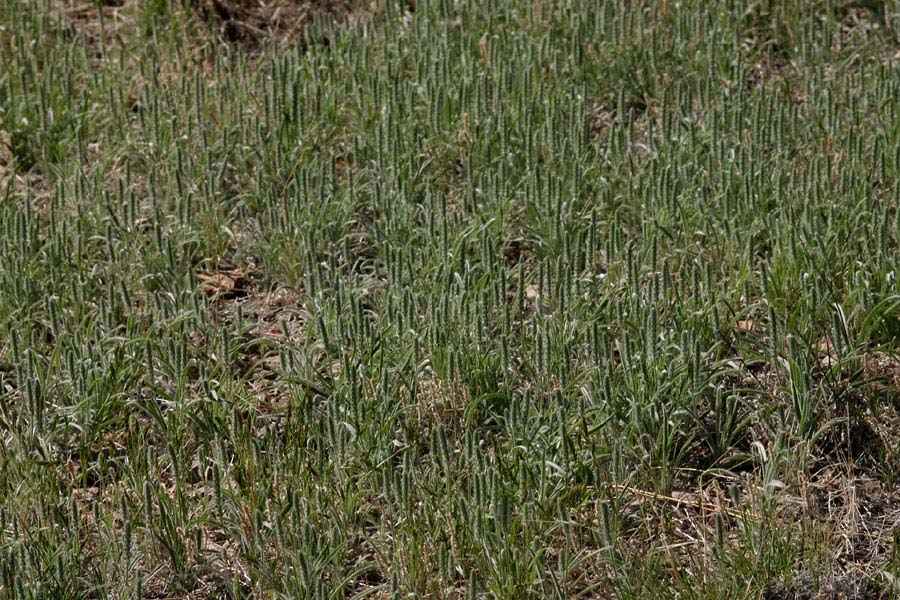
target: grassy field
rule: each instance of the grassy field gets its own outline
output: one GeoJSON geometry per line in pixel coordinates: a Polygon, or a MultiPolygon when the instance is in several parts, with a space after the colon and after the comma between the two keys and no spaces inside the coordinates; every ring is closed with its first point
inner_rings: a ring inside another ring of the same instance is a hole
{"type": "Polygon", "coordinates": [[[876,599],[900,593],[900,3],[877,1],[322,0],[315,2],[228,0],[0,0],[0,599],[615,598],[876,599]]]}

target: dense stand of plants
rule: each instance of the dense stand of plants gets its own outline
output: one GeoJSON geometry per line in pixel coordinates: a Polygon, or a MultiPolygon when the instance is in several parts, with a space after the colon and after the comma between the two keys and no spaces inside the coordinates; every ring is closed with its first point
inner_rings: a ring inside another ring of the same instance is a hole
{"type": "Polygon", "coordinates": [[[80,8],[61,1],[1,0],[0,10],[0,598],[767,597],[850,586],[887,597],[900,570],[889,500],[897,496],[900,458],[897,339],[900,332],[898,175],[900,171],[898,16],[889,3],[801,2],[376,1],[313,17],[299,37],[250,48],[226,41],[210,16],[171,0],[80,8]]]}

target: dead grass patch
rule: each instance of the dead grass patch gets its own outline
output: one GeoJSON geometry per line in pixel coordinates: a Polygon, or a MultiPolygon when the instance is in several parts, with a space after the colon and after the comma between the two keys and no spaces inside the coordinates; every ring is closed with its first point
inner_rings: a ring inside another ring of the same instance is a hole
{"type": "Polygon", "coordinates": [[[46,176],[42,173],[29,171],[19,172],[14,165],[14,160],[8,155],[4,156],[3,136],[5,132],[0,129],[0,202],[8,197],[15,198],[20,208],[24,207],[26,202],[31,202],[31,209],[40,214],[48,213],[50,209],[50,200],[53,195],[53,187],[46,176]]]}
{"type": "Polygon", "coordinates": [[[60,26],[64,35],[71,38],[82,37],[88,58],[99,60],[104,58],[103,50],[124,46],[133,35],[134,24],[141,9],[141,3],[137,0],[108,0],[100,3],[75,0],[67,0],[63,2],[55,3],[51,15],[60,26]]]}
{"type": "Polygon", "coordinates": [[[195,7],[202,17],[217,24],[221,38],[227,42],[240,44],[250,48],[258,48],[271,41],[277,45],[290,41],[300,34],[318,13],[328,14],[337,20],[344,17],[351,11],[347,0],[196,0],[195,7]]]}

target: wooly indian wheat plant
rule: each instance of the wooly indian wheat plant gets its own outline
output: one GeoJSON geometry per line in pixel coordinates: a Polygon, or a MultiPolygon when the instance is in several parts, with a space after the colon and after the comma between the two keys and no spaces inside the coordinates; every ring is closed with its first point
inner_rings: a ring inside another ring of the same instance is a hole
{"type": "Polygon", "coordinates": [[[0,599],[527,598],[891,598],[900,593],[900,7],[898,1],[603,0],[0,0],[0,599]]]}

